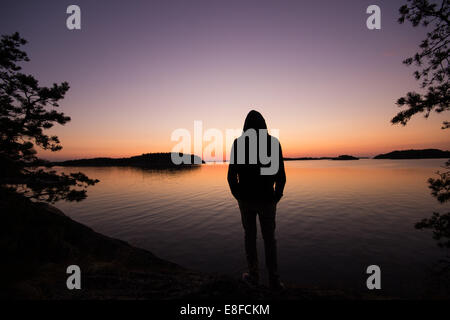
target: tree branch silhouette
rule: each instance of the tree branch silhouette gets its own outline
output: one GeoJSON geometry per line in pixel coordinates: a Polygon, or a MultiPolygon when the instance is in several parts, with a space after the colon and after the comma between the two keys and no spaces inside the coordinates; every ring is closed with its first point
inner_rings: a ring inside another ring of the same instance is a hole
{"type": "MultiPolygon", "coordinates": [[[[398,107],[408,107],[400,112],[391,120],[392,123],[405,125],[415,114],[424,112],[426,119],[433,110],[438,113],[450,110],[449,103],[450,98],[449,91],[449,76],[450,72],[449,57],[450,28],[449,24],[450,0],[442,0],[440,6],[427,0],[407,0],[407,4],[401,6],[399,10],[400,16],[398,20],[400,24],[409,21],[414,28],[420,25],[431,29],[420,45],[420,51],[413,56],[406,59],[402,62],[407,65],[415,64],[418,68],[414,73],[415,78],[421,82],[421,89],[427,92],[423,94],[412,91],[397,100],[398,107]]],[[[414,225],[418,229],[429,229],[433,231],[433,238],[437,240],[440,247],[450,248],[450,212],[442,214],[434,212],[430,218],[422,220],[414,225]]],[[[441,204],[450,200],[450,160],[444,165],[445,171],[437,171],[438,178],[429,178],[428,182],[431,193],[441,204]]],[[[450,127],[450,122],[444,121],[441,129],[446,129],[450,127]]]]}
{"type": "MultiPolygon", "coordinates": [[[[414,28],[421,25],[425,27],[431,28],[426,37],[419,46],[421,50],[413,56],[408,58],[403,61],[404,64],[409,65],[416,64],[417,70],[413,73],[416,80],[421,81],[420,87],[426,93],[418,93],[414,91],[409,92],[404,96],[398,99],[396,103],[400,108],[407,107],[401,111],[390,121],[394,124],[399,124],[406,125],[413,115],[423,112],[426,119],[432,111],[439,113],[449,110],[449,91],[450,87],[449,82],[450,69],[448,55],[449,57],[450,27],[449,23],[450,5],[450,0],[442,0],[440,7],[435,3],[431,3],[427,0],[407,0],[408,3],[399,8],[400,16],[398,20],[401,24],[408,20],[414,28]]],[[[444,121],[441,129],[448,129],[450,125],[448,121],[444,121]]]]}
{"type": "Polygon", "coordinates": [[[80,201],[86,197],[86,188],[98,182],[89,178],[82,173],[60,174],[53,170],[48,170],[50,163],[37,157],[35,146],[54,152],[63,149],[59,139],[56,135],[49,136],[44,132],[57,124],[63,125],[70,121],[70,117],[53,109],[59,107],[59,101],[63,99],[69,89],[69,85],[66,81],[59,84],[54,83],[51,87],[40,86],[38,80],[32,76],[21,73],[19,63],[29,61],[26,53],[20,48],[28,42],[17,33],[10,35],[2,35],[0,42],[0,185],[3,189],[7,188],[30,198],[52,202],[62,199],[70,201],[80,201]]]}

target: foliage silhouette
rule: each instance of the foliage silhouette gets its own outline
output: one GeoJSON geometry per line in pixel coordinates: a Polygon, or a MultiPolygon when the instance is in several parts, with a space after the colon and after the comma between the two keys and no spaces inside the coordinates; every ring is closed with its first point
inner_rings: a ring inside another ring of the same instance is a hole
{"type": "MultiPolygon", "coordinates": [[[[450,90],[449,79],[450,69],[448,57],[449,51],[448,45],[450,41],[450,28],[449,24],[450,0],[442,0],[439,6],[426,0],[407,0],[407,4],[403,5],[399,10],[400,14],[399,23],[403,23],[408,20],[415,27],[420,25],[431,28],[431,31],[427,32],[427,36],[420,45],[420,51],[413,56],[408,58],[403,61],[404,64],[409,65],[415,64],[417,69],[414,73],[415,78],[421,81],[421,87],[426,93],[422,94],[412,91],[397,100],[398,107],[407,107],[407,109],[401,111],[390,121],[394,124],[400,123],[405,126],[414,114],[425,112],[426,119],[432,110],[439,113],[449,110],[449,88],[450,90]]],[[[442,128],[445,129],[450,127],[450,122],[444,121],[442,128]]]]}
{"type": "Polygon", "coordinates": [[[80,201],[86,197],[86,189],[89,185],[93,185],[99,180],[92,180],[82,173],[59,174],[49,169],[50,163],[37,157],[35,146],[55,152],[62,148],[58,137],[45,134],[45,130],[52,128],[56,124],[63,125],[70,121],[70,117],[53,109],[59,106],[58,102],[63,99],[69,88],[68,83],[54,84],[50,87],[39,86],[38,80],[31,75],[21,73],[20,62],[29,61],[27,54],[20,48],[28,42],[17,33],[10,35],[2,35],[0,43],[0,188],[5,189],[11,189],[30,198],[52,202],[62,199],[70,201],[80,201]]]}
{"type": "Polygon", "coordinates": [[[442,215],[434,211],[431,218],[424,219],[416,224],[416,229],[431,229],[433,232],[433,239],[438,240],[438,246],[442,248],[450,248],[450,213],[442,214],[442,215]]]}
{"type": "MultiPolygon", "coordinates": [[[[406,110],[401,111],[390,121],[394,124],[400,123],[405,126],[414,114],[425,112],[426,119],[433,110],[438,113],[450,110],[449,103],[450,98],[449,91],[449,76],[450,72],[448,47],[450,34],[449,16],[450,12],[450,0],[444,0],[438,5],[427,0],[407,0],[407,4],[400,7],[399,23],[410,21],[414,28],[420,25],[432,28],[420,45],[420,51],[412,57],[406,59],[402,62],[407,65],[415,64],[419,68],[414,73],[415,78],[421,81],[421,88],[428,91],[424,94],[413,92],[408,92],[405,97],[397,99],[397,105],[401,107],[407,106],[406,110]]],[[[431,218],[424,219],[414,225],[418,229],[433,229],[433,238],[437,240],[440,247],[450,248],[450,212],[443,214],[433,212],[431,218]]],[[[439,178],[429,178],[428,181],[431,194],[441,203],[447,202],[450,198],[450,160],[443,166],[447,171],[437,173],[439,178]]],[[[450,128],[450,122],[444,121],[442,129],[450,128]]]]}
{"type": "MultiPolygon", "coordinates": [[[[450,248],[450,212],[443,214],[434,211],[431,218],[423,219],[414,226],[418,229],[429,229],[433,231],[433,238],[438,241],[438,246],[444,248],[450,248]]],[[[440,203],[444,203],[450,200],[450,171],[449,170],[442,172],[436,172],[440,176],[437,179],[429,178],[429,188],[432,190],[431,193],[440,203]]],[[[450,159],[446,164],[446,169],[450,168],[450,159]]]]}
{"type": "MultiPolygon", "coordinates": [[[[399,8],[400,16],[398,20],[401,24],[408,20],[415,27],[421,25],[432,29],[420,45],[420,51],[413,56],[406,59],[402,62],[407,65],[415,64],[418,68],[414,73],[415,78],[421,81],[421,88],[427,90],[424,95],[413,91],[398,99],[396,104],[400,107],[408,107],[400,112],[390,121],[394,124],[400,123],[405,126],[414,114],[425,112],[426,119],[433,110],[438,113],[450,110],[449,103],[450,98],[449,91],[449,79],[450,69],[448,57],[450,52],[448,48],[450,33],[449,17],[450,11],[450,0],[442,0],[440,5],[426,0],[407,0],[407,3],[399,8]]],[[[441,239],[450,239],[450,212],[442,215],[434,211],[432,218],[424,219],[414,226],[418,229],[432,229],[434,238],[438,241],[438,246],[450,248],[450,241],[441,239]]],[[[431,193],[439,202],[443,203],[449,200],[450,172],[450,160],[445,163],[445,172],[436,172],[440,177],[436,179],[430,178],[428,182],[431,193]]],[[[449,121],[444,121],[442,129],[448,129],[450,125],[449,121]]]]}
{"type": "MultiPolygon", "coordinates": [[[[442,203],[447,202],[450,198],[450,178],[449,180],[450,171],[439,172],[438,170],[439,179],[435,179],[431,178],[427,181],[429,182],[429,187],[432,191],[432,195],[437,198],[438,201],[442,203]]],[[[450,161],[449,159],[446,163],[445,168],[449,168],[450,166],[450,161]]]]}

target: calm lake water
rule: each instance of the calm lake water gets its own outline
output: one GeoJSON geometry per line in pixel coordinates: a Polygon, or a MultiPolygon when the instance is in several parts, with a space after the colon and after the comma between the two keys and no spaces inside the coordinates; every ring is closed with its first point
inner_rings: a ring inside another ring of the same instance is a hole
{"type": "MultiPolygon", "coordinates": [[[[284,281],[309,286],[365,290],[366,267],[373,264],[380,265],[382,274],[382,294],[403,296],[429,294],[435,280],[430,271],[446,252],[438,248],[429,231],[419,231],[413,228],[416,222],[431,215],[433,211],[443,212],[449,210],[449,205],[441,205],[430,194],[426,181],[444,163],[445,159],[417,160],[367,160],[353,161],[286,161],[287,182],[284,197],[278,205],[277,216],[277,232],[280,273],[284,281]]],[[[196,270],[225,273],[238,277],[246,268],[243,244],[243,232],[237,203],[230,194],[226,179],[228,165],[203,165],[197,169],[177,171],[156,171],[125,167],[84,168],[63,168],[65,172],[81,171],[102,181],[88,190],[88,198],[80,203],[58,202],[57,206],[73,219],[89,226],[101,233],[127,241],[132,244],[147,249],[162,258],[196,270]]],[[[262,271],[264,258],[263,243],[259,234],[259,254],[262,271]]]]}

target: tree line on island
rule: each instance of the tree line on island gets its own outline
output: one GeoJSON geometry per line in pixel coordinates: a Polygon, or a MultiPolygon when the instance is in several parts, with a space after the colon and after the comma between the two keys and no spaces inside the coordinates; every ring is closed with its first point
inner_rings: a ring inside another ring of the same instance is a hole
{"type": "MultiPolygon", "coordinates": [[[[69,160],[57,162],[52,162],[52,165],[57,166],[75,167],[90,166],[94,167],[109,166],[130,166],[155,169],[159,169],[182,168],[199,166],[195,164],[200,162],[200,157],[196,155],[190,155],[192,165],[187,164],[177,165],[172,162],[171,157],[171,153],[148,153],[137,156],[118,158],[98,157],[96,158],[69,160]]],[[[450,158],[450,151],[445,151],[437,149],[426,149],[416,150],[412,149],[410,150],[393,151],[391,152],[377,155],[372,159],[429,159],[450,158]]],[[[353,160],[366,159],[369,157],[357,157],[349,155],[340,155],[337,157],[310,157],[284,158],[285,161],[316,160],[353,160]]],[[[201,164],[205,164],[205,160],[201,160],[201,164]]]]}
{"type": "MultiPolygon", "coordinates": [[[[177,165],[172,162],[172,153],[166,152],[168,153],[148,153],[136,156],[119,158],[115,158],[101,157],[85,159],[71,160],[51,163],[54,165],[61,166],[91,166],[95,167],[106,166],[129,166],[146,168],[157,169],[171,169],[191,167],[199,166],[195,163],[206,163],[198,156],[190,154],[190,164],[185,164],[177,165]]],[[[183,153],[179,153],[179,157],[183,157],[183,153]]]]}

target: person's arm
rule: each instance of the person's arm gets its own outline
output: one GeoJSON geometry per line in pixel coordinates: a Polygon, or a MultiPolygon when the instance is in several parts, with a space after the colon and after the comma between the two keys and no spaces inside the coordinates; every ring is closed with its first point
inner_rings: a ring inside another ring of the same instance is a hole
{"type": "Polygon", "coordinates": [[[275,178],[275,189],[274,193],[276,202],[277,202],[282,198],[284,189],[286,182],[286,177],[283,158],[281,146],[281,144],[279,144],[279,168],[275,178]]]}
{"type": "Polygon", "coordinates": [[[235,140],[232,147],[230,155],[230,161],[228,169],[228,173],[227,178],[230,189],[233,196],[234,196],[238,201],[240,197],[239,192],[239,184],[238,177],[236,160],[235,155],[234,153],[235,149],[236,140],[235,140]]]}

